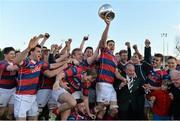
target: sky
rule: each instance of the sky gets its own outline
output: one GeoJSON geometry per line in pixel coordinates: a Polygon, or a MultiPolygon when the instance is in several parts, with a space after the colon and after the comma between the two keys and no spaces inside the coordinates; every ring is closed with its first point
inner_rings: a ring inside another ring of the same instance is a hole
{"type": "Polygon", "coordinates": [[[111,23],[109,32],[108,39],[112,39],[116,41],[116,46],[115,53],[122,49],[126,49],[125,44],[126,41],[129,41],[132,45],[136,43],[142,55],[144,50],[144,41],[146,38],[150,39],[152,48],[152,54],[157,53],[163,53],[166,55],[175,55],[175,38],[180,35],[180,0],[0,0],[0,49],[9,46],[13,46],[14,48],[22,50],[26,48],[31,37],[38,34],[48,32],[50,35],[50,37],[45,44],[45,46],[50,47],[50,45],[56,43],[60,44],[69,38],[73,38],[72,48],[80,47],[79,46],[84,36],[89,34],[89,40],[85,43],[85,47],[88,46],[93,46],[94,49],[99,42],[102,33],[105,27],[105,23],[98,15],[98,11],[99,7],[106,3],[110,4],[115,12],[115,19],[111,23]],[[162,33],[167,33],[167,37],[162,36],[161,37],[162,33]],[[163,50],[163,40],[164,42],[164,53],[163,50]]]}

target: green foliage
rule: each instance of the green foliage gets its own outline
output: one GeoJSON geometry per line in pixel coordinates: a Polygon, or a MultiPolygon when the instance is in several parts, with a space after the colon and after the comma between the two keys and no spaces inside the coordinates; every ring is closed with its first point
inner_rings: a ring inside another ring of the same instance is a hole
{"type": "Polygon", "coordinates": [[[0,60],[4,59],[3,58],[3,54],[1,48],[0,50],[0,60]]]}

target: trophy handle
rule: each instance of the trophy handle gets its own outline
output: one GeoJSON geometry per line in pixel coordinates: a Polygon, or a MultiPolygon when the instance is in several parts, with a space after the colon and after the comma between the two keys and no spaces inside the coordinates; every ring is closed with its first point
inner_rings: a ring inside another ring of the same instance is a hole
{"type": "Polygon", "coordinates": [[[111,12],[107,12],[105,15],[104,19],[109,20],[107,21],[112,21],[114,19],[115,15],[115,13],[110,11],[111,12]]]}

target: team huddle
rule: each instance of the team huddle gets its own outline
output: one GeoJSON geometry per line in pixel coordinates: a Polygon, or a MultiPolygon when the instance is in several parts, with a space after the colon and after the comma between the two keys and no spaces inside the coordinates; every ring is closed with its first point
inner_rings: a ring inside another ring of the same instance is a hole
{"type": "Polygon", "coordinates": [[[48,33],[42,34],[35,36],[30,40],[27,48],[21,52],[17,51],[12,47],[7,47],[3,49],[4,59],[0,61],[0,119],[5,120],[72,120],[118,120],[116,119],[129,120],[133,119],[140,120],[147,120],[151,119],[156,120],[163,120],[180,119],[180,67],[177,62],[176,58],[172,56],[168,57],[166,68],[162,68],[162,63],[164,58],[162,54],[158,53],[152,57],[151,54],[150,40],[146,39],[145,43],[144,58],[139,51],[137,45],[133,45],[134,53],[131,57],[131,49],[130,42],[126,42],[127,50],[122,50],[114,55],[115,43],[113,40],[107,40],[110,25],[110,21],[105,20],[106,25],[95,51],[93,53],[93,48],[89,46],[82,52],[85,42],[88,41],[88,36],[84,37],[79,48],[76,48],[71,51],[71,45],[72,39],[68,39],[65,43],[65,45],[62,49],[62,45],[52,44],[51,49],[47,49],[47,47],[43,46],[50,36],[48,33]],[[148,115],[152,112],[152,118],[148,115]]]}

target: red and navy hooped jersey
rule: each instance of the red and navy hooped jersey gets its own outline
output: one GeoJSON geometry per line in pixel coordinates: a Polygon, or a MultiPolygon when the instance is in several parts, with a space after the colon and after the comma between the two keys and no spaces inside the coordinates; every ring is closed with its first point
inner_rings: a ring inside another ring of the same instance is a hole
{"type": "Polygon", "coordinates": [[[11,89],[15,87],[16,85],[16,73],[18,72],[14,71],[7,71],[7,69],[6,69],[8,65],[10,65],[6,60],[2,60],[1,62],[0,60],[0,88],[7,89],[11,89]]]}
{"type": "Polygon", "coordinates": [[[52,89],[53,87],[54,81],[55,83],[55,78],[54,77],[50,78],[46,76],[41,72],[40,76],[39,81],[38,89],[52,89]]]}
{"type": "Polygon", "coordinates": [[[49,64],[44,62],[44,61],[35,62],[32,60],[28,58],[26,58],[23,62],[23,63],[20,68],[18,72],[18,77],[16,90],[16,94],[27,95],[33,95],[37,93],[39,79],[40,73],[41,70],[45,70],[49,68],[49,64]]]}
{"type": "Polygon", "coordinates": [[[160,87],[163,80],[167,80],[170,79],[168,72],[164,70],[159,70],[161,69],[157,70],[152,70],[154,69],[150,70],[150,71],[147,77],[147,83],[148,83],[153,86],[158,87],[160,87]]]}
{"type": "Polygon", "coordinates": [[[108,83],[113,84],[115,75],[116,67],[117,67],[117,63],[115,59],[115,57],[108,48],[101,48],[101,53],[99,61],[100,62],[99,73],[97,81],[100,82],[104,82],[108,83]]]}
{"type": "Polygon", "coordinates": [[[82,77],[81,76],[83,75],[79,74],[78,75],[71,77],[66,78],[66,82],[68,83],[69,88],[68,92],[72,94],[73,93],[76,91],[81,91],[82,87],[82,82],[81,81],[82,77]]]}
{"type": "Polygon", "coordinates": [[[97,61],[94,62],[90,65],[88,64],[87,59],[83,59],[83,60],[80,65],[83,67],[84,71],[90,70],[94,68],[95,68],[96,64],[95,66],[96,62],[97,61]]]}
{"type": "Polygon", "coordinates": [[[82,78],[84,71],[83,67],[82,66],[78,66],[72,65],[72,66],[68,68],[68,69],[64,71],[65,75],[65,76],[64,80],[68,82],[70,89],[68,90],[71,94],[75,92],[75,91],[79,91],[83,90],[83,95],[87,96],[89,92],[88,89],[90,85],[89,82],[82,82],[82,78]]]}
{"type": "Polygon", "coordinates": [[[74,76],[76,77],[71,77],[66,80],[68,82],[70,89],[67,91],[72,94],[73,93],[76,91],[82,91],[82,92],[84,96],[88,96],[89,92],[89,87],[91,86],[91,82],[81,82],[81,77],[79,76],[74,76]]]}

